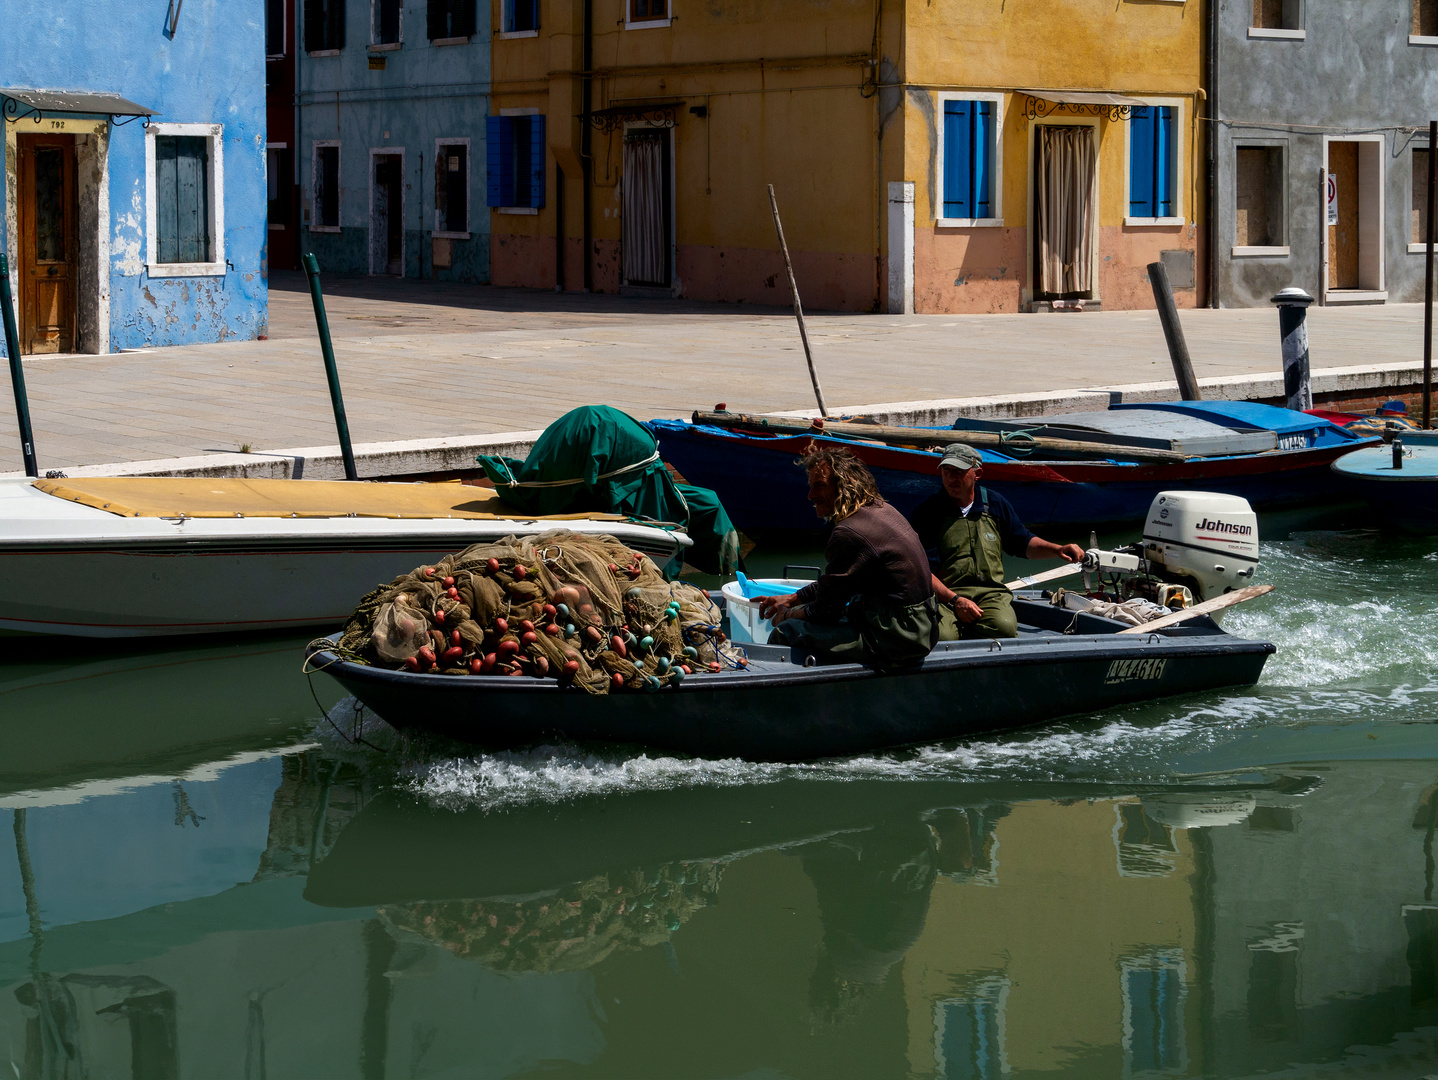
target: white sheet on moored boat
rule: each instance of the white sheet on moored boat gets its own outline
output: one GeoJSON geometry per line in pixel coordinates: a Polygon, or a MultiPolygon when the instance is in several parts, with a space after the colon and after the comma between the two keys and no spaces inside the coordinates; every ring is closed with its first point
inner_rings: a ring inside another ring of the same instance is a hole
{"type": "Polygon", "coordinates": [[[1105,433],[1134,438],[1168,441],[1174,450],[1190,454],[1210,456],[1225,454],[1250,453],[1273,449],[1277,446],[1276,435],[1270,431],[1234,429],[1197,417],[1159,409],[1126,409],[1113,411],[1090,411],[1059,414],[1037,418],[1045,425],[1105,433]]]}
{"type": "Polygon", "coordinates": [[[33,481],[33,487],[52,496],[125,517],[233,518],[237,517],[328,518],[335,517],[496,520],[518,518],[562,521],[584,519],[622,522],[622,515],[583,512],[565,515],[540,515],[521,513],[501,501],[496,490],[453,482],[395,483],[201,477],[88,477],[71,479],[33,481]]]}

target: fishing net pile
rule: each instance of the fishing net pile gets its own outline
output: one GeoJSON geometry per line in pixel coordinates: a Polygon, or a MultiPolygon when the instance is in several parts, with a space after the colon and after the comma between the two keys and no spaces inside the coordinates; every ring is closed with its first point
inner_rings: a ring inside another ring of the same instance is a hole
{"type": "Polygon", "coordinates": [[[413,935],[425,941],[440,943],[457,957],[475,961],[499,972],[547,972],[588,970],[617,950],[640,950],[665,941],[695,914],[715,901],[723,867],[716,863],[674,863],[650,871],[636,870],[614,875],[600,875],[533,899],[458,900],[382,906],[375,911],[395,936],[413,935]]]}
{"type": "Polygon", "coordinates": [[[365,596],[346,626],[335,653],[356,662],[429,674],[530,676],[555,679],[596,694],[625,690],[659,690],[697,672],[713,672],[744,665],[744,655],[723,639],[719,610],[704,591],[690,584],[669,581],[651,559],[611,537],[556,530],[532,536],[510,537],[473,546],[432,565],[422,566],[365,596]]]}

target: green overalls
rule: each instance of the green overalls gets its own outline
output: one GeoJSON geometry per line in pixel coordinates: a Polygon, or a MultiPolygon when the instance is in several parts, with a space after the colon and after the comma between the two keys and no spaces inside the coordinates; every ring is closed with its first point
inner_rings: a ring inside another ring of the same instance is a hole
{"type": "Polygon", "coordinates": [[[965,638],[1001,638],[1017,636],[1017,618],[1012,606],[1012,592],[1005,587],[1002,543],[997,522],[989,512],[984,488],[978,487],[975,492],[976,512],[966,519],[955,506],[952,519],[944,528],[940,537],[938,577],[957,594],[976,603],[985,612],[979,621],[967,624],[960,623],[949,606],[940,606],[940,640],[957,640],[965,638]]]}

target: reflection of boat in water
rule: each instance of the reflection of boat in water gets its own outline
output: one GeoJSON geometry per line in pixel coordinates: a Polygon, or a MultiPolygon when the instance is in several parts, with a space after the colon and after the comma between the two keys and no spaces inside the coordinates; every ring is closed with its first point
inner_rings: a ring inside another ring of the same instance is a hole
{"type": "Polygon", "coordinates": [[[68,480],[0,479],[0,631],[114,638],[287,629],[340,623],[374,585],[478,542],[545,531],[561,520],[570,530],[612,535],[664,564],[690,539],[684,534],[626,520],[622,515],[586,513],[545,518],[514,513],[489,489],[453,483],[414,484],[207,478],[89,478],[68,480]]]}
{"type": "MultiPolygon", "coordinates": [[[[760,851],[795,850],[817,842],[855,843],[864,834],[901,828],[912,852],[932,847],[937,871],[968,879],[990,870],[986,841],[1014,800],[1113,798],[1109,785],[1073,783],[958,783],[950,781],[785,780],[741,787],[700,786],[579,798],[557,806],[543,803],[493,810],[457,811],[394,791],[379,794],[340,832],[328,854],[311,869],[304,894],[312,903],[338,907],[461,899],[541,896],[601,876],[621,880],[638,868],[725,863],[760,851]]],[[[1197,783],[1123,788],[1126,796],[1170,801],[1187,798],[1194,806],[1229,806],[1235,797],[1251,799],[1255,788],[1197,783]]]]}
{"type": "Polygon", "coordinates": [[[27,789],[58,788],[83,781],[133,777],[138,773],[174,774],[218,758],[293,742],[313,729],[319,710],[292,658],[299,643],[289,637],[208,643],[196,648],[158,652],[92,651],[87,660],[68,647],[59,655],[51,644],[43,650],[22,645],[20,663],[9,665],[0,676],[0,723],[5,751],[0,756],[0,795],[27,789]]]}

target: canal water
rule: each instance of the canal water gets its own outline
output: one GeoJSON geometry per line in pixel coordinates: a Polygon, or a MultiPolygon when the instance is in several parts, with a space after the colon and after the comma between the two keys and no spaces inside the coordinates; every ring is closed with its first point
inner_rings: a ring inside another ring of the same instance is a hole
{"type": "Polygon", "coordinates": [[[1438,1071],[1438,920],[1434,844],[1438,810],[1438,543],[1314,530],[1263,543],[1260,576],[1280,589],[1227,615],[1228,628],[1280,646],[1256,688],[1142,705],[1011,735],[799,767],[688,760],[561,747],[487,756],[401,741],[320,676],[301,675],[299,638],[113,651],[72,644],[12,649],[0,669],[0,986],[0,1074],[18,1077],[577,1077],[890,1078],[1274,1076],[1421,1077],[1438,1071]]]}

